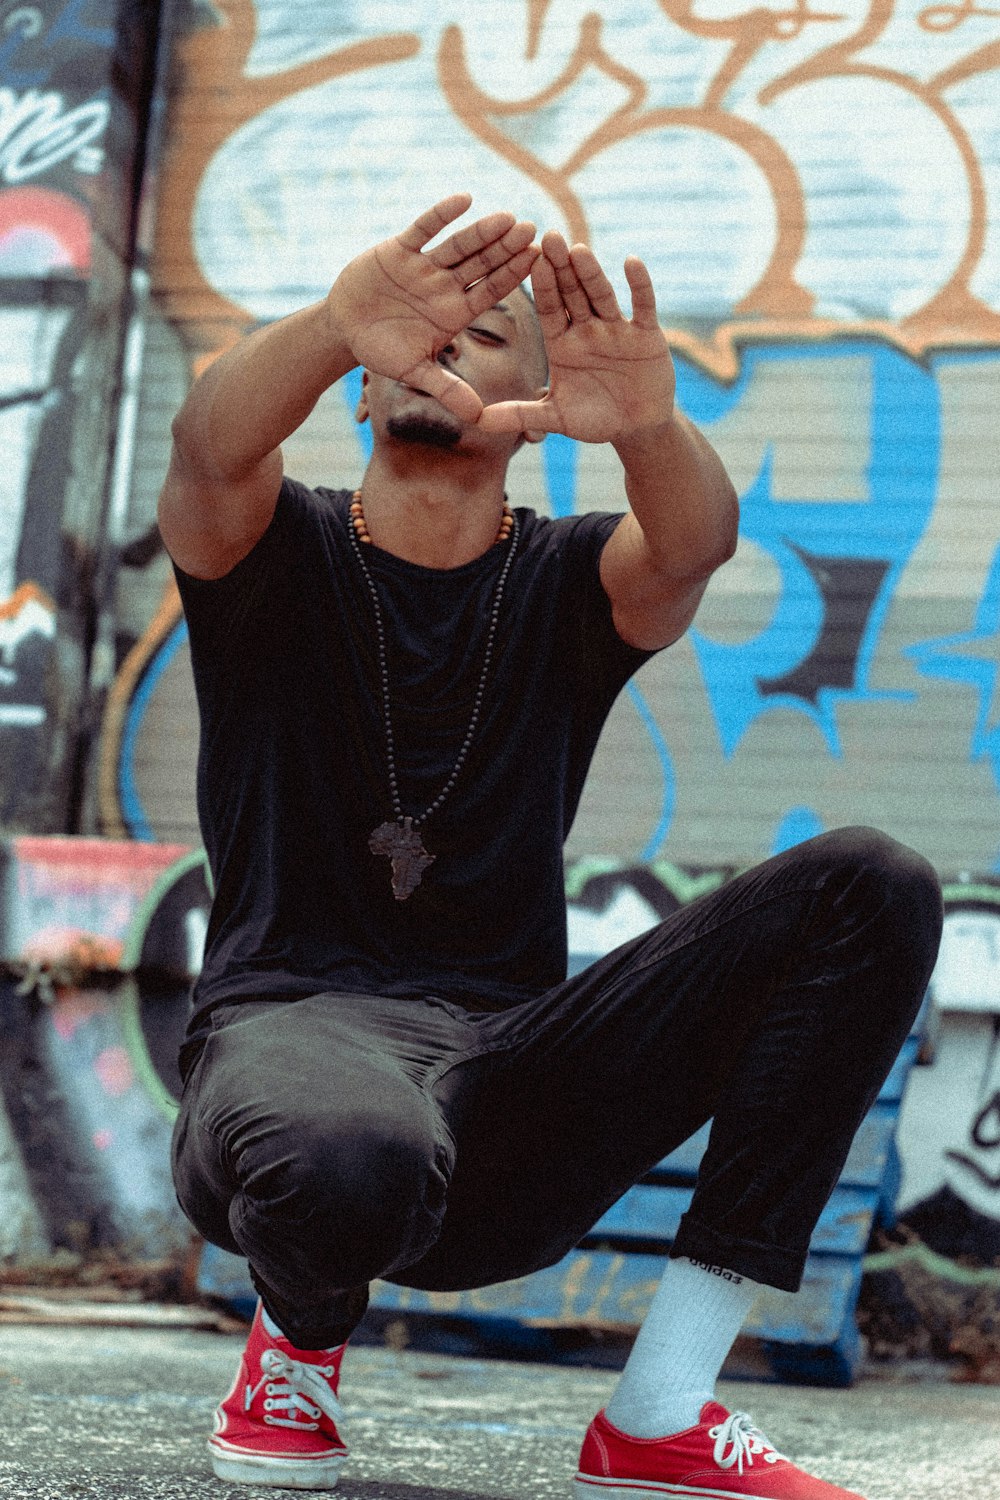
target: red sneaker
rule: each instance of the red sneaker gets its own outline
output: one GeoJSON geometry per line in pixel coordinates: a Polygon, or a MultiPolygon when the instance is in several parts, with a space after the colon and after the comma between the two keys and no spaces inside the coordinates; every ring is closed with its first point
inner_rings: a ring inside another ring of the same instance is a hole
{"type": "Polygon", "coordinates": [[[643,1495],[662,1497],[706,1497],[711,1500],[861,1500],[860,1495],[807,1475],[776,1451],[744,1412],[730,1413],[721,1405],[711,1401],[702,1408],[699,1424],[669,1438],[637,1439],[619,1431],[599,1412],[586,1433],[574,1486],[576,1500],[634,1500],[643,1495]]]}
{"type": "Polygon", "coordinates": [[[345,1344],[333,1350],[304,1351],[296,1348],[282,1336],[272,1337],[264,1327],[259,1303],[234,1385],[215,1413],[215,1429],[208,1443],[215,1475],[225,1480],[295,1489],[333,1489],[348,1453],[335,1423],[343,1418],[336,1394],[345,1344]]]}

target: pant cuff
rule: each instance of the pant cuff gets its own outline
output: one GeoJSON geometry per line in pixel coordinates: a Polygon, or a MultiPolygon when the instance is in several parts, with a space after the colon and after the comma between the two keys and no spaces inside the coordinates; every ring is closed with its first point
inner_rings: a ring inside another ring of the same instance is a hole
{"type": "Polygon", "coordinates": [[[682,1217],[678,1232],[668,1254],[672,1258],[684,1257],[724,1267],[757,1282],[790,1292],[798,1291],[802,1281],[807,1254],[728,1235],[699,1222],[688,1213],[682,1217]]]}
{"type": "Polygon", "coordinates": [[[369,1289],[367,1285],[348,1289],[332,1295],[321,1308],[290,1304],[276,1294],[250,1266],[250,1276],[268,1314],[293,1346],[304,1351],[338,1347],[347,1341],[363,1317],[368,1305],[369,1289]]]}

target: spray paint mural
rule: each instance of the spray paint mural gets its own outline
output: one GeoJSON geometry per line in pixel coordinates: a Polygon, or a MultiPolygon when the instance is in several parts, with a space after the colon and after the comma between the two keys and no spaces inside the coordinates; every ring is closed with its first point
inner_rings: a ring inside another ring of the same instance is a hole
{"type": "Polygon", "coordinates": [[[900,1197],[900,1214],[933,1250],[983,1263],[1000,1263],[1000,881],[966,880],[948,885],[945,930],[934,982],[934,1012],[925,1047],[924,1066],[916,1070],[901,1123],[900,1144],[904,1168],[900,1197]]]}
{"type": "Polygon", "coordinates": [[[257,319],[274,317],[323,292],[332,274],[361,244],[384,236],[459,179],[476,186],[481,204],[518,202],[524,212],[592,244],[617,272],[630,249],[648,259],[675,342],[719,374],[736,374],[735,342],[742,333],[801,338],[877,330],[912,353],[1000,333],[995,123],[988,108],[996,81],[1000,27],[990,11],[971,8],[943,26],[941,8],[849,2],[836,16],[800,7],[707,6],[651,0],[612,5],[583,0],[507,0],[480,18],[470,8],[359,0],[321,18],[304,2],[231,0],[203,8],[203,25],[184,45],[192,110],[201,79],[214,78],[230,98],[231,113],[212,139],[193,145],[189,171],[164,206],[182,213],[203,280],[257,319]],[[312,140],[331,143],[321,162],[305,146],[304,119],[312,140]],[[275,278],[273,251],[281,246],[282,276],[275,278]],[[322,219],[322,254],[312,228],[322,219]]]}
{"type": "Polygon", "coordinates": [[[0,453],[0,817],[6,827],[59,829],[65,827],[85,666],[89,583],[103,498],[101,483],[114,381],[113,318],[106,308],[95,320],[94,305],[113,301],[122,273],[115,257],[128,255],[133,205],[132,169],[140,143],[144,68],[148,76],[149,42],[135,33],[148,21],[149,0],[133,7],[124,27],[131,48],[126,65],[113,64],[123,37],[116,0],[52,0],[41,5],[0,4],[0,453]],[[94,273],[95,243],[102,244],[99,270],[94,273]]]}
{"type": "Polygon", "coordinates": [[[0,277],[85,273],[90,268],[93,183],[105,166],[105,137],[113,110],[102,64],[116,43],[116,7],[107,0],[65,0],[65,4],[4,5],[0,14],[0,277]]]}
{"type": "MultiPolygon", "coordinates": [[[[742,539],[736,558],[714,579],[692,633],[640,673],[610,722],[567,850],[715,863],[756,858],[838,822],[873,821],[913,843],[945,869],[993,869],[1000,861],[1000,767],[997,736],[998,435],[990,414],[1000,394],[1000,137],[990,102],[1000,81],[1000,21],[991,8],[852,1],[835,15],[805,7],[508,0],[485,11],[369,0],[323,12],[289,0],[205,0],[179,33],[159,187],[154,284],[157,311],[179,335],[191,373],[245,330],[323,295],[342,262],[460,182],[474,192],[477,211],[503,204],[592,243],[620,284],[625,252],[645,255],[659,291],[661,319],[677,355],[679,404],[714,440],[743,496],[742,539]]],[[[178,602],[169,587],[151,629],[122,666],[102,745],[102,818],[109,831],[177,837],[179,798],[194,838],[193,738],[167,751],[161,737],[194,710],[178,602]]],[[[623,504],[616,471],[601,451],[550,439],[517,470],[520,500],[556,514],[623,504]]],[[[352,483],[365,457],[349,424],[350,380],[287,446],[287,467],[308,480],[352,483]]]]}
{"type": "Polygon", "coordinates": [[[24,836],[0,847],[3,894],[0,1027],[0,1258],[31,1258],[59,1247],[78,1252],[110,1247],[140,1258],[169,1255],[185,1248],[191,1237],[174,1199],[169,1169],[169,1140],[180,1084],[175,1058],[186,1021],[191,977],[200,969],[209,902],[203,854],[177,846],[24,836]]]}
{"type": "Polygon", "coordinates": [[[0,816],[6,824],[31,817],[47,800],[48,753],[59,704],[53,704],[52,677],[56,662],[57,594],[63,561],[53,500],[64,495],[70,468],[70,438],[76,401],[72,372],[84,327],[85,289],[71,286],[44,290],[19,282],[20,306],[9,283],[0,316],[3,357],[0,361],[0,448],[9,458],[0,469],[0,816]]]}
{"type": "Polygon", "coordinates": [[[56,646],[56,599],[61,561],[52,501],[66,490],[74,399],[71,370],[80,346],[87,276],[91,258],[91,215],[84,186],[104,166],[101,144],[111,110],[106,98],[82,97],[93,85],[93,47],[107,51],[114,41],[114,31],[92,28],[77,0],[52,14],[52,7],[5,7],[0,22],[0,395],[0,447],[6,457],[0,475],[0,775],[4,822],[28,812],[42,791],[52,707],[49,701],[56,646]]]}
{"type": "MultiPolygon", "coordinates": [[[[945,918],[942,946],[932,981],[916,1064],[908,1079],[896,1136],[901,1172],[896,1208],[903,1224],[912,1226],[934,1251],[990,1264],[1000,1259],[1000,880],[963,878],[944,882],[945,918]]],[[[715,889],[736,872],[733,867],[691,870],[666,861],[626,868],[608,859],[584,859],[571,866],[567,876],[570,947],[578,966],[647,930],[682,905],[715,889]]]]}
{"type": "MultiPolygon", "coordinates": [[[[210,902],[203,852],[174,845],[65,838],[19,838],[0,844],[0,990],[0,1259],[44,1259],[56,1248],[82,1253],[112,1249],[133,1259],[186,1260],[192,1238],[173,1196],[168,1163],[169,1137],[180,1089],[175,1057],[186,1024],[190,981],[200,968],[210,902]]],[[[1000,1140],[996,1067],[1000,961],[1000,883],[963,881],[946,887],[946,935],[920,1040],[909,1040],[856,1141],[837,1190],[816,1229],[803,1296],[794,1303],[777,1292],[757,1306],[752,1333],[768,1343],[770,1364],[778,1378],[849,1381],[860,1350],[853,1315],[865,1265],[875,1270],[862,1315],[885,1324],[896,1260],[882,1252],[862,1261],[873,1227],[900,1206],[900,1232],[919,1232],[922,1255],[934,1254],[938,1283],[947,1286],[950,1268],[968,1293],[952,1322],[975,1369],[997,1354],[995,1272],[968,1270],[1000,1262],[1000,1140]]],[[[579,1250],[543,1275],[468,1294],[423,1294],[380,1285],[374,1301],[378,1309],[506,1319],[535,1316],[562,1324],[640,1320],[658,1279],[659,1262],[689,1196],[706,1135],[703,1130],[603,1218],[579,1250]]],[[[593,858],[568,867],[570,964],[574,970],[731,878],[733,868],[691,868],[664,861],[638,867],[593,858]]],[[[203,1261],[202,1289],[246,1306],[254,1297],[241,1261],[213,1250],[203,1261]]],[[[926,1324],[940,1338],[942,1308],[931,1306],[926,1324]]]]}

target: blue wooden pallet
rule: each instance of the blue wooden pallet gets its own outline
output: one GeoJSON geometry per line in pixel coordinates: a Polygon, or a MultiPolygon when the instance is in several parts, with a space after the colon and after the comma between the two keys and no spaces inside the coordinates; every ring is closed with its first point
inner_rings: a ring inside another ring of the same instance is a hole
{"type": "MultiPolygon", "coordinates": [[[[577,1329],[622,1333],[633,1330],[645,1315],[681,1217],[690,1202],[709,1129],[707,1124],[617,1202],[578,1247],[555,1266],[518,1280],[468,1291],[435,1293],[375,1282],[371,1306],[379,1312],[477,1323],[481,1341],[499,1353],[525,1352],[534,1333],[536,1350],[554,1352],[541,1336],[547,1331],[577,1329]]],[[[767,1378],[843,1387],[852,1383],[862,1351],[854,1315],[861,1283],[863,1256],[874,1225],[892,1221],[900,1174],[895,1131],[907,1077],[916,1060],[923,1026],[923,1011],[873,1106],[859,1128],[840,1179],[814,1231],[802,1287],[795,1296],[765,1287],[723,1372],[731,1377],[767,1378]]],[[[256,1299],[243,1261],[206,1245],[200,1265],[198,1288],[249,1314],[256,1299]]]]}

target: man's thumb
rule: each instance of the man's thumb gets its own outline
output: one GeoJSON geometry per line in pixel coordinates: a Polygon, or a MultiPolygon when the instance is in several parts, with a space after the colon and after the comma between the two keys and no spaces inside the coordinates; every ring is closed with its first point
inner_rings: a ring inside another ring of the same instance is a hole
{"type": "Polygon", "coordinates": [[[456,416],[465,421],[476,423],[483,410],[483,403],[471,386],[436,362],[426,361],[403,376],[405,383],[433,397],[456,416]]]}
{"type": "Polygon", "coordinates": [[[541,402],[506,401],[492,404],[483,408],[479,423],[480,427],[487,431],[510,431],[523,432],[532,440],[552,429],[550,413],[544,409],[541,402]]]}

